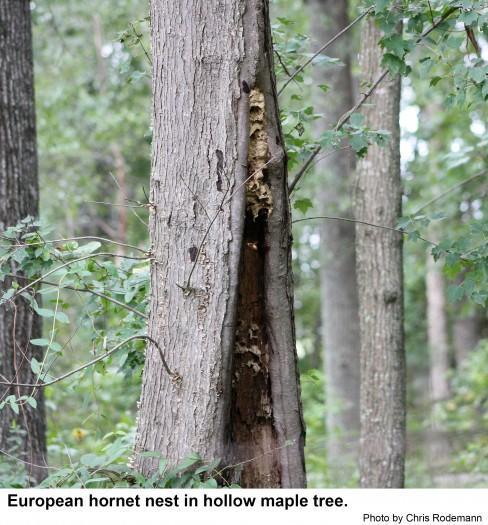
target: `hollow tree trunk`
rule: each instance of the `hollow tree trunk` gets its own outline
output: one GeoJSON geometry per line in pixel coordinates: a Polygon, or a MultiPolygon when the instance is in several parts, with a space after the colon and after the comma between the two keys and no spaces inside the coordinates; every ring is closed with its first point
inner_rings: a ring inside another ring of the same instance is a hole
{"type": "Polygon", "coordinates": [[[223,465],[242,464],[224,471],[225,477],[246,487],[299,487],[305,484],[303,451],[304,431],[301,414],[293,318],[293,299],[290,266],[290,222],[286,175],[286,161],[276,102],[267,0],[188,0],[153,0],[151,5],[153,60],[154,125],[151,188],[152,212],[150,226],[152,258],[152,292],[149,334],[160,344],[171,368],[179,372],[182,381],[174,381],[166,374],[154,345],[148,348],[139,410],[134,465],[146,475],[157,467],[157,460],[140,455],[144,451],[159,451],[174,466],[194,451],[207,460],[221,458],[223,465]]]}
{"type": "MultiPolygon", "coordinates": [[[[28,216],[37,217],[39,193],[38,186],[33,69],[30,5],[28,0],[0,0],[0,206],[0,232],[28,216]]],[[[32,357],[42,360],[40,347],[35,347],[29,344],[30,339],[41,337],[41,323],[39,317],[33,313],[27,302],[21,298],[0,308],[0,372],[5,378],[23,383],[34,383],[36,378],[31,370],[30,361],[32,357]]],[[[35,395],[37,402],[37,409],[22,403],[18,417],[7,405],[0,412],[0,449],[11,453],[26,463],[26,469],[33,481],[40,481],[46,476],[46,453],[44,399],[40,388],[35,395]]],[[[31,394],[31,390],[18,387],[2,388],[0,392],[1,401],[10,394],[18,397],[31,394]]],[[[8,287],[10,283],[0,283],[1,287],[8,287]]]]}
{"type": "MultiPolygon", "coordinates": [[[[320,272],[323,341],[326,391],[328,443],[327,448],[328,463],[336,483],[342,483],[351,478],[357,456],[359,436],[359,331],[358,304],[355,262],[355,230],[354,223],[324,220],[320,225],[321,248],[321,268],[320,272]]],[[[318,90],[314,103],[315,111],[324,114],[324,118],[317,121],[316,131],[320,134],[333,127],[340,117],[354,105],[350,43],[341,40],[326,51],[330,56],[339,58],[345,66],[314,67],[314,80],[317,85],[326,84],[330,88],[326,94],[318,90]]],[[[352,217],[350,197],[355,156],[349,151],[339,151],[317,163],[316,171],[323,182],[319,197],[320,214],[352,217]]],[[[349,23],[347,0],[310,0],[311,28],[317,47],[329,40],[349,23]]]]}
{"type": "MultiPolygon", "coordinates": [[[[361,425],[360,452],[360,481],[362,487],[402,487],[404,482],[405,432],[405,360],[404,353],[402,243],[401,234],[383,229],[356,224],[356,247],[361,343],[361,384],[360,395],[361,425]]],[[[400,78],[385,79],[371,99],[371,104],[363,111],[369,128],[389,130],[391,136],[386,147],[371,146],[366,156],[358,162],[355,192],[355,215],[357,220],[394,228],[401,213],[401,195],[399,133],[400,78]]],[[[360,59],[363,85],[371,84],[381,73],[382,52],[378,44],[381,34],[373,20],[368,20],[362,33],[360,59]]]]}

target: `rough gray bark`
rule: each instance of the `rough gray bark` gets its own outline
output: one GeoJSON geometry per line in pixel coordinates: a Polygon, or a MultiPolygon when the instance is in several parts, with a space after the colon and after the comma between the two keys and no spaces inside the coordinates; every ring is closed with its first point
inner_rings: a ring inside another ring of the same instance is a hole
{"type": "MultiPolygon", "coordinates": [[[[402,487],[404,482],[405,436],[405,368],[403,318],[402,236],[397,232],[356,224],[356,247],[361,343],[361,380],[360,399],[361,421],[360,456],[360,482],[362,487],[402,487]]],[[[401,214],[401,195],[399,133],[400,78],[388,78],[380,85],[363,113],[370,128],[388,130],[391,135],[386,147],[370,146],[367,155],[358,162],[354,204],[356,219],[374,224],[394,228],[401,214]]],[[[378,45],[381,34],[373,20],[367,20],[361,36],[360,68],[362,73],[362,86],[370,84],[381,74],[382,51],[378,45]]]]}
{"type": "MultiPolygon", "coordinates": [[[[30,9],[28,0],[0,0],[0,232],[28,216],[36,217],[38,213],[39,192],[38,188],[33,69],[30,9]]],[[[20,298],[2,307],[0,314],[0,372],[5,378],[23,383],[34,383],[36,378],[30,369],[30,359],[35,356],[41,362],[42,349],[29,344],[30,338],[41,338],[41,322],[37,315],[33,313],[24,299],[20,298]]],[[[6,406],[0,412],[0,449],[11,453],[24,461],[31,479],[38,482],[46,476],[46,452],[44,403],[42,389],[38,389],[36,394],[37,410],[26,404],[21,405],[18,417],[6,406]]],[[[0,400],[9,395],[31,395],[31,389],[16,387],[1,387],[0,400]]],[[[1,287],[8,287],[9,283],[1,283],[1,287]]]]}
{"type": "Polygon", "coordinates": [[[153,57],[154,124],[151,193],[152,298],[149,334],[159,342],[171,368],[181,374],[182,381],[174,381],[165,374],[155,347],[148,347],[139,411],[134,463],[145,475],[157,468],[157,460],[141,456],[142,451],[159,451],[173,466],[195,451],[206,460],[221,458],[224,467],[241,463],[238,468],[226,468],[224,478],[248,487],[299,487],[305,484],[303,451],[304,431],[302,422],[293,323],[293,299],[290,266],[290,225],[285,156],[276,103],[267,0],[188,0],[153,0],[151,6],[153,57]]]}
{"type": "MultiPolygon", "coordinates": [[[[338,484],[345,482],[351,478],[357,457],[359,436],[359,327],[355,248],[355,229],[353,223],[325,220],[320,224],[321,248],[321,268],[320,272],[322,321],[327,410],[326,419],[328,434],[327,454],[329,467],[333,470],[332,475],[338,484]]],[[[339,58],[345,66],[314,67],[314,80],[316,84],[327,84],[330,88],[326,95],[319,89],[314,101],[315,110],[325,116],[316,123],[316,131],[320,134],[333,127],[340,117],[354,105],[353,82],[351,71],[351,59],[350,38],[338,42],[327,50],[328,55],[339,58]]],[[[355,156],[349,151],[338,151],[334,155],[324,158],[317,164],[316,171],[322,181],[319,202],[320,214],[352,217],[351,202],[351,190],[355,156]]],[[[329,40],[348,24],[348,0],[309,0],[312,34],[317,46],[329,40]]]]}

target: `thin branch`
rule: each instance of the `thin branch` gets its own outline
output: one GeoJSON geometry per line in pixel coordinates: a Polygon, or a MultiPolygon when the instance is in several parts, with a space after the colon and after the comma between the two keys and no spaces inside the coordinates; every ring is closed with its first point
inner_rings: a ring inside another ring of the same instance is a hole
{"type": "Polygon", "coordinates": [[[295,188],[298,183],[308,170],[315,158],[319,153],[323,147],[321,145],[317,145],[298,172],[297,172],[292,181],[289,185],[288,189],[289,195],[293,192],[295,188]]]}
{"type": "Polygon", "coordinates": [[[14,456],[7,452],[1,449],[0,450],[0,454],[4,455],[14,460],[25,464],[31,467],[54,470],[61,470],[61,468],[45,465],[41,465],[29,462],[19,457],[14,456]]]}
{"type": "MultiPolygon", "coordinates": [[[[342,115],[337,122],[334,131],[336,132],[340,131],[347,122],[353,113],[361,107],[372,94],[387,75],[389,71],[385,70],[379,76],[367,92],[363,93],[362,96],[356,104],[349,110],[342,115]]],[[[289,193],[291,194],[300,180],[307,171],[315,158],[320,152],[322,149],[322,145],[318,144],[309,156],[302,168],[298,171],[289,187],[289,193]]]]}
{"type": "Polygon", "coordinates": [[[299,67],[290,77],[285,83],[279,91],[278,95],[279,97],[282,93],[292,80],[293,80],[311,63],[312,63],[315,58],[329,47],[339,38],[372,11],[374,7],[370,7],[344,28],[321,47],[318,51],[314,53],[312,57],[299,67]]]}
{"type": "MultiPolygon", "coordinates": [[[[359,109],[367,100],[371,96],[378,86],[388,74],[388,70],[384,70],[379,76],[367,92],[363,94],[359,101],[349,110],[340,117],[334,129],[336,132],[340,130],[349,119],[353,113],[359,109]]],[[[298,171],[289,187],[289,193],[291,193],[295,188],[297,184],[309,168],[313,160],[321,150],[322,146],[319,144],[312,152],[300,170],[298,171]]],[[[435,29],[447,18],[455,11],[459,9],[459,7],[452,7],[445,12],[432,26],[422,33],[416,42],[418,44],[435,29]]]]}
{"type": "Polygon", "coordinates": [[[40,384],[20,383],[0,381],[0,385],[24,387],[34,387],[43,388],[59,382],[69,377],[74,374],[83,370],[105,359],[117,351],[132,340],[143,339],[150,341],[154,345],[155,345],[159,353],[163,366],[165,370],[174,382],[181,382],[181,376],[176,372],[171,371],[165,359],[162,351],[159,345],[152,337],[145,335],[134,335],[117,344],[115,347],[106,352],[102,355],[50,381],[40,384]]]}
{"type": "Polygon", "coordinates": [[[412,215],[416,215],[428,207],[432,204],[443,198],[449,194],[466,185],[472,181],[486,174],[487,174],[488,170],[484,170],[452,186],[437,196],[433,198],[417,209],[412,215]]]}
{"type": "Polygon", "coordinates": [[[115,207],[136,208],[147,208],[148,206],[149,205],[139,204],[134,205],[128,204],[120,204],[103,201],[87,200],[86,203],[91,204],[98,204],[110,206],[115,207]]]}
{"type": "Polygon", "coordinates": [[[319,158],[315,160],[316,155],[307,159],[307,164],[303,166],[303,167],[296,175],[293,180],[289,185],[289,194],[294,191],[295,188],[300,179],[311,166],[311,164],[315,159],[314,165],[318,164],[321,161],[337,152],[351,149],[352,148],[349,145],[334,149],[325,153],[319,158]]]}
{"type": "Polygon", "coordinates": [[[141,47],[147,59],[152,66],[152,59],[145,47],[141,39],[142,35],[138,33],[133,23],[131,22],[130,21],[131,30],[132,28],[134,34],[137,39],[138,43],[141,47]]]}
{"type": "MultiPolygon", "coordinates": [[[[95,236],[80,236],[76,237],[58,239],[48,240],[44,240],[44,238],[42,242],[36,242],[20,244],[12,244],[9,246],[17,247],[34,246],[48,244],[62,243],[71,241],[86,240],[95,240],[120,246],[136,250],[147,255],[147,251],[136,246],[115,241],[111,239],[95,236]]],[[[5,239],[9,239],[9,238],[1,234],[0,237],[5,239]]]]}
{"type": "MultiPolygon", "coordinates": [[[[148,316],[134,308],[118,300],[103,293],[94,290],[87,287],[76,287],[68,285],[62,285],[48,281],[43,280],[38,283],[43,284],[57,288],[68,289],[77,292],[85,292],[99,297],[113,303],[134,313],[138,315],[147,320],[148,316]]],[[[23,279],[28,281],[28,278],[24,276],[11,273],[4,274],[17,279],[23,279]]]]}
{"type": "Polygon", "coordinates": [[[285,73],[288,77],[292,77],[292,75],[284,63],[280,55],[276,49],[273,49],[273,50],[277,57],[279,62],[285,73]]]}
{"type": "MultiPolygon", "coordinates": [[[[341,217],[333,216],[327,216],[316,216],[293,220],[292,224],[305,221],[312,220],[321,219],[342,221],[354,223],[385,230],[395,232],[408,236],[410,233],[404,230],[386,226],[376,224],[350,218],[341,217]]],[[[437,246],[437,244],[429,240],[419,236],[418,238],[423,241],[433,246],[437,246]]]]}
{"type": "MultiPolygon", "coordinates": [[[[115,254],[107,252],[101,252],[92,254],[81,257],[67,262],[52,269],[40,277],[36,279],[31,282],[26,286],[16,291],[10,299],[12,299],[28,289],[34,285],[39,283],[47,277],[52,274],[61,269],[77,262],[100,256],[118,257],[137,260],[147,260],[147,257],[134,257],[122,255],[115,254]]],[[[3,304],[0,299],[0,306],[3,304]]]]}

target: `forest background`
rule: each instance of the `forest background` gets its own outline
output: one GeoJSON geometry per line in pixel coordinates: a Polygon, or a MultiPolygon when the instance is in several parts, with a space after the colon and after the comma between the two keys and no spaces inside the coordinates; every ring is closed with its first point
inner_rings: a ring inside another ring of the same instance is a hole
{"type": "MultiPolygon", "coordinates": [[[[467,70],[468,84],[482,84],[487,74],[488,45],[482,32],[473,43],[466,28],[475,23],[487,31],[477,8],[476,20],[470,20],[470,6],[466,6],[465,19],[415,48],[395,50],[396,41],[391,43],[389,67],[403,74],[400,125],[404,217],[396,227],[405,231],[405,342],[407,361],[407,487],[463,486],[488,486],[488,395],[487,287],[486,154],[486,92],[476,100],[455,87],[467,70]],[[470,70],[468,60],[481,61],[470,70]],[[465,266],[466,253],[474,257],[465,266]]],[[[44,336],[35,343],[50,350],[47,380],[77,367],[144,329],[148,290],[148,265],[144,262],[124,258],[134,246],[144,253],[147,245],[148,197],[151,150],[151,56],[147,5],[137,0],[102,1],[48,0],[31,3],[35,66],[36,104],[41,196],[40,209],[42,235],[52,238],[105,237],[118,241],[115,260],[99,262],[91,260],[66,272],[64,288],[42,285],[44,336]],[[88,272],[98,296],[70,290],[69,282],[74,273],[88,272]],[[103,299],[105,293],[123,304],[103,299]]],[[[359,478],[355,461],[358,426],[344,427],[337,416],[349,408],[334,395],[325,357],[324,268],[329,262],[323,222],[347,223],[351,202],[339,179],[330,176],[345,158],[363,157],[370,141],[389,140],[381,130],[367,130],[357,112],[348,127],[347,145],[332,154],[327,149],[337,148],[337,137],[321,136],[323,150],[292,191],[296,334],[307,435],[305,452],[309,487],[356,486],[359,478]],[[323,198],[324,188],[337,183],[332,201],[323,198]]],[[[49,463],[53,470],[45,485],[105,486],[132,454],[137,403],[140,393],[145,342],[141,339],[74,376],[45,389],[47,417],[49,463]]],[[[291,181],[316,146],[323,119],[338,93],[326,80],[349,68],[353,81],[353,101],[363,93],[357,57],[362,35],[362,21],[358,21],[330,51],[314,55],[324,42],[315,24],[332,22],[318,1],[276,0],[271,3],[276,72],[291,181]],[[311,63],[296,75],[297,68],[311,59],[311,63]]],[[[14,438],[0,458],[0,486],[26,486],[25,464],[18,460],[14,438]]],[[[70,249],[80,258],[95,252],[102,245],[95,239],[72,241],[70,249]]],[[[341,2],[352,21],[364,10],[363,4],[341,2]]],[[[347,392],[358,391],[354,372],[341,382],[347,392]]],[[[205,466],[183,482],[198,485],[200,472],[212,472],[214,466],[205,466]]],[[[49,247],[35,256],[48,263],[57,256],[49,247]]],[[[357,333],[357,320],[351,315],[351,324],[341,327],[345,334],[357,333]]],[[[7,398],[2,409],[16,411],[16,400],[7,398]]],[[[424,2],[423,10],[431,9],[436,20],[436,2],[424,2]]],[[[190,457],[180,470],[199,463],[199,457],[190,457]]],[[[164,482],[173,487],[178,473],[164,482]]],[[[212,487],[213,479],[200,483],[212,487]]],[[[341,249],[347,256],[347,241],[341,249]]]]}

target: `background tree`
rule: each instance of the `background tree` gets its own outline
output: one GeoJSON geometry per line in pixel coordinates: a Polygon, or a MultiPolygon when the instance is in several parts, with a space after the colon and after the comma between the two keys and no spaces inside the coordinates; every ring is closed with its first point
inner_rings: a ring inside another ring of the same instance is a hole
{"type": "MultiPolygon", "coordinates": [[[[0,246],[0,272],[5,285],[12,278],[11,299],[42,297],[43,307],[36,310],[45,318],[44,337],[35,341],[43,351],[44,367],[31,358],[35,381],[65,378],[45,386],[50,464],[53,468],[42,486],[109,487],[216,487],[230,471],[190,454],[174,469],[155,451],[148,478],[126,465],[134,446],[136,406],[140,393],[148,313],[149,265],[145,217],[149,208],[144,188],[149,182],[150,104],[150,46],[147,4],[138,0],[31,2],[34,33],[42,225],[23,224],[3,230],[0,246]],[[117,164],[125,169],[126,193],[115,184],[117,164]],[[27,281],[49,273],[42,282],[30,287],[27,281]],[[119,145],[124,165],[116,159],[112,145],[119,145]],[[71,237],[102,233],[107,239],[71,237]],[[113,243],[127,237],[123,246],[113,243]]],[[[457,351],[456,321],[476,316],[486,323],[486,183],[486,65],[462,27],[467,26],[482,45],[487,16],[484,3],[402,2],[402,10],[391,9],[391,2],[367,2],[349,6],[353,26],[336,40],[348,48],[356,30],[361,35],[366,15],[376,20],[382,30],[383,67],[404,74],[400,122],[405,215],[395,226],[405,234],[405,320],[409,419],[406,485],[412,487],[453,486],[487,486],[486,422],[478,415],[486,410],[488,348],[479,331],[464,358],[457,351]],[[436,417],[452,448],[443,463],[433,470],[429,456],[432,414],[428,385],[430,371],[426,282],[428,245],[442,275],[446,300],[451,391],[447,400],[436,403],[436,417]],[[401,37],[394,29],[399,18],[406,22],[401,37]],[[428,108],[442,108],[427,116],[428,108]]],[[[370,127],[362,115],[374,86],[361,86],[340,130],[330,121],[322,133],[320,112],[314,109],[314,96],[322,67],[331,70],[335,60],[330,49],[314,56],[321,43],[309,38],[311,17],[302,0],[273,0],[271,16],[283,136],[292,186],[300,172],[302,176],[292,192],[293,217],[296,334],[307,435],[306,457],[308,486],[357,485],[356,472],[345,481],[329,468],[326,451],[329,438],[324,419],[324,396],[320,333],[319,260],[321,223],[338,218],[316,216],[322,176],[311,169],[319,159],[331,157],[336,148],[351,148],[363,156],[372,140],[384,143],[385,134],[370,127]],[[308,164],[309,157],[320,146],[320,153],[308,164]]],[[[13,449],[0,449],[0,487],[27,486],[24,458],[13,449]]],[[[202,44],[203,66],[221,71],[221,53],[202,44]]],[[[26,403],[13,387],[12,395],[0,402],[0,411],[13,411],[26,403]]],[[[208,193],[198,193],[197,208],[203,210],[198,201],[219,208],[208,193]]],[[[211,87],[215,100],[231,100],[216,95],[222,76],[211,87]]],[[[198,223],[202,230],[189,241],[200,241],[208,226],[198,223]]],[[[250,374],[255,359],[242,353],[250,374]]],[[[353,54],[353,72],[361,70],[353,54]]],[[[220,156],[215,152],[211,162],[218,165],[220,156]]],[[[221,211],[214,227],[225,219],[221,211]]],[[[213,140],[222,136],[220,124],[213,140]]],[[[213,226],[207,236],[215,241],[213,226]]],[[[260,317],[250,305],[251,316],[260,317]]],[[[377,260],[377,272],[385,271],[377,260]]],[[[2,388],[10,383],[0,378],[2,388]]],[[[384,228],[379,222],[372,231],[384,228]]]]}
{"type": "MultiPolygon", "coordinates": [[[[405,367],[404,344],[402,234],[384,228],[395,228],[401,215],[401,201],[400,158],[399,141],[400,77],[387,78],[377,89],[364,113],[367,125],[373,129],[385,129],[391,134],[385,147],[371,146],[365,156],[358,162],[355,186],[354,212],[356,220],[384,227],[377,228],[358,223],[356,227],[356,246],[361,344],[361,414],[360,481],[362,487],[402,487],[404,482],[405,440],[405,367]]],[[[365,25],[361,38],[360,64],[362,89],[371,86],[382,73],[381,65],[383,52],[379,45],[382,34],[372,18],[365,25]]]]}
{"type": "Polygon", "coordinates": [[[207,460],[222,459],[225,469],[223,477],[247,487],[299,487],[304,485],[303,432],[295,347],[290,259],[290,228],[285,155],[277,108],[267,1],[247,0],[244,14],[236,0],[221,2],[154,0],[151,6],[153,62],[154,129],[151,186],[151,277],[152,293],[149,332],[167,354],[169,366],[180,374],[181,381],[165,374],[157,349],[152,345],[147,352],[136,436],[136,467],[147,475],[157,468],[157,460],[143,454],[157,450],[174,466],[193,452],[207,460]]]}
{"type": "MultiPolygon", "coordinates": [[[[30,2],[26,0],[15,1],[0,0],[0,26],[2,30],[0,38],[0,143],[0,228],[2,232],[19,221],[38,216],[39,191],[38,186],[34,90],[30,2]]],[[[42,389],[30,389],[1,386],[0,399],[13,401],[12,410],[0,410],[0,449],[16,454],[27,464],[29,475],[34,482],[40,482],[46,475],[46,454],[44,396],[42,389]],[[15,403],[15,399],[20,399],[20,403],[15,403]]],[[[30,362],[32,358],[42,359],[42,349],[31,344],[29,340],[39,338],[41,334],[41,322],[39,317],[24,298],[20,297],[2,306],[0,317],[0,372],[3,378],[14,378],[19,382],[33,383],[35,378],[30,362]]],[[[1,284],[2,292],[9,288],[10,283],[8,279],[1,284]]],[[[22,252],[17,260],[22,261],[22,252]]]]}
{"type": "MultiPolygon", "coordinates": [[[[320,225],[321,253],[321,270],[320,274],[321,290],[322,328],[327,408],[326,417],[328,433],[327,461],[334,470],[333,477],[345,480],[349,479],[357,457],[359,434],[359,332],[357,285],[356,283],[355,230],[353,222],[323,220],[320,225]]],[[[333,127],[340,117],[354,105],[354,93],[351,66],[354,41],[351,37],[344,40],[339,40],[326,50],[327,54],[342,62],[329,64],[325,61],[313,69],[315,84],[324,88],[315,90],[314,110],[323,114],[323,118],[317,119],[314,126],[317,136],[333,127]]],[[[321,179],[318,208],[321,215],[333,215],[351,218],[351,188],[355,160],[353,151],[342,149],[316,163],[316,177],[321,179]]],[[[315,41],[314,46],[319,47],[330,40],[349,24],[348,1],[309,0],[311,34],[315,41]]]]}

